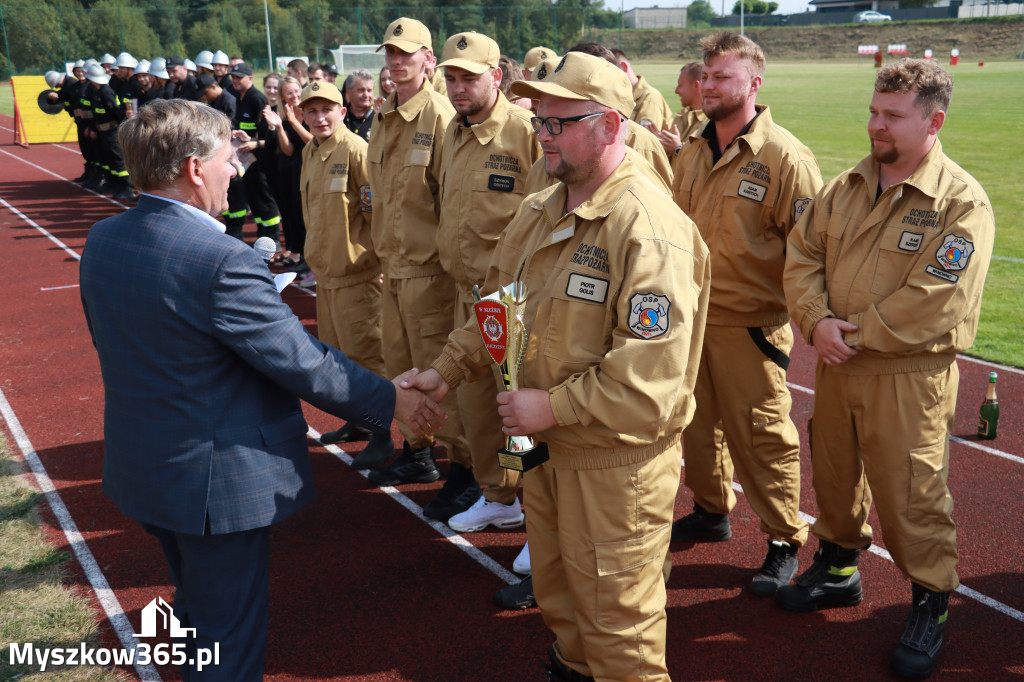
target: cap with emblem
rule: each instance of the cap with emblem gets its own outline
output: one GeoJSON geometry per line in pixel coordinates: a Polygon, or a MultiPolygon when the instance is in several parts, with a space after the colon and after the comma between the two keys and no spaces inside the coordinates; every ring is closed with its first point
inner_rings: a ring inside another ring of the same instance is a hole
{"type": "Polygon", "coordinates": [[[558,58],[557,53],[549,48],[538,46],[529,50],[524,57],[523,68],[532,72],[537,67],[539,63],[547,59],[558,58]]]}
{"type": "Polygon", "coordinates": [[[148,72],[151,76],[165,80],[170,79],[166,68],[167,64],[165,59],[161,57],[156,57],[151,61],[148,72]]]}
{"type": "Polygon", "coordinates": [[[182,58],[176,56],[166,57],[165,63],[166,67],[184,66],[186,61],[182,58]]]}
{"type": "Polygon", "coordinates": [[[407,53],[417,52],[421,48],[432,49],[432,43],[430,31],[424,24],[414,19],[402,17],[391,23],[386,30],[383,41],[376,51],[382,50],[386,45],[391,45],[407,53]]]}
{"type": "Polygon", "coordinates": [[[213,66],[212,60],[213,58],[213,53],[208,50],[202,50],[196,55],[195,62],[196,66],[211,70],[212,72],[213,66]]]}
{"type": "Polygon", "coordinates": [[[211,60],[211,64],[216,65],[230,65],[230,60],[227,54],[221,50],[217,50],[214,54],[211,60]]]}
{"type": "Polygon", "coordinates": [[[138,65],[138,61],[128,52],[122,52],[117,56],[116,63],[117,67],[130,68],[134,68],[138,65]]]}
{"type": "Polygon", "coordinates": [[[216,84],[216,80],[214,76],[205,73],[197,76],[196,79],[196,85],[200,93],[204,92],[210,87],[216,84]]]}
{"type": "Polygon", "coordinates": [[[86,71],[86,77],[90,82],[102,85],[109,83],[110,77],[102,66],[98,64],[92,64],[86,71]]]}
{"type": "Polygon", "coordinates": [[[629,117],[635,106],[631,84],[623,71],[604,59],[578,52],[570,52],[561,59],[552,71],[543,80],[531,81],[518,81],[512,84],[511,89],[516,96],[538,99],[544,94],[575,100],[595,102],[616,110],[625,117],[629,117]]]}
{"type": "Polygon", "coordinates": [[[560,57],[553,57],[540,62],[538,65],[532,72],[531,77],[532,80],[545,80],[549,74],[553,73],[555,69],[560,61],[560,57]]]}
{"type": "Polygon", "coordinates": [[[233,77],[253,76],[253,72],[252,67],[244,62],[238,62],[231,68],[230,75],[233,77]]]}
{"type": "Polygon", "coordinates": [[[323,66],[324,71],[334,75],[338,75],[339,71],[337,65],[333,63],[325,63],[323,66]]]}
{"type": "Polygon", "coordinates": [[[442,54],[442,61],[437,64],[438,68],[450,66],[461,68],[476,74],[481,74],[489,69],[499,67],[500,49],[497,43],[489,37],[475,32],[463,32],[452,36],[446,41],[442,54]]]}
{"type": "Polygon", "coordinates": [[[60,82],[63,75],[59,72],[55,71],[47,71],[44,77],[45,81],[49,88],[55,88],[60,82]]]}
{"type": "Polygon", "coordinates": [[[303,88],[300,95],[300,108],[305,105],[307,101],[315,99],[324,99],[338,104],[344,107],[344,101],[339,90],[334,84],[324,81],[312,81],[303,88]]]}

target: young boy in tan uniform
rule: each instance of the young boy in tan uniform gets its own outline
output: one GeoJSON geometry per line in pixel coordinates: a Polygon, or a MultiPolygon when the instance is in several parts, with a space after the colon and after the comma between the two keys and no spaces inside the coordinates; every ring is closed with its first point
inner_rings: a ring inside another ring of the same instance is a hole
{"type": "Polygon", "coordinates": [[[952,93],[952,77],[932,61],[906,59],[878,71],[868,125],[872,154],[828,184],[816,197],[790,236],[785,275],[786,294],[792,316],[807,341],[818,351],[812,437],[814,486],[819,512],[813,531],[820,541],[813,566],[776,594],[778,604],[795,611],[859,604],[863,596],[857,555],[873,541],[868,516],[873,498],[887,549],[912,588],[912,607],[903,634],[890,662],[893,672],[920,680],[934,671],[948,615],[949,593],[958,587],[955,525],[951,518],[953,502],[948,487],[950,437],[958,388],[957,352],[969,349],[976,335],[984,283],[994,245],[994,217],[988,197],[974,178],[944,155],[938,137],[952,93]]]}

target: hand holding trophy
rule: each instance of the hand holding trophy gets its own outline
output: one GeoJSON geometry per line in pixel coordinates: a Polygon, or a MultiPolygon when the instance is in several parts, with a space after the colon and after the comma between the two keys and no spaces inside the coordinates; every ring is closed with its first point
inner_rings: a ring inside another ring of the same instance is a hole
{"type": "MultiPolygon", "coordinates": [[[[518,375],[526,348],[527,334],[523,320],[526,305],[527,291],[524,282],[516,281],[481,299],[478,286],[474,286],[473,293],[475,299],[474,310],[485,347],[493,360],[499,367],[506,390],[515,391],[519,389],[518,375]]],[[[504,468],[520,471],[526,471],[548,460],[547,444],[543,443],[537,445],[529,436],[508,436],[505,449],[498,451],[499,465],[504,468]]]]}

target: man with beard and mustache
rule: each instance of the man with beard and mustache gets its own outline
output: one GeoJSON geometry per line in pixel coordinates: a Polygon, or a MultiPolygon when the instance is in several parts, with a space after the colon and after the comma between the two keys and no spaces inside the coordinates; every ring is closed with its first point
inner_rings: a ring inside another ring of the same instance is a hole
{"type": "Polygon", "coordinates": [[[953,86],[950,74],[932,61],[903,59],[878,71],[867,125],[872,154],[828,184],[815,198],[790,236],[784,286],[790,311],[803,336],[818,351],[812,437],[814,486],[819,512],[813,531],[820,544],[812,567],[775,595],[779,605],[796,612],[859,604],[863,597],[857,557],[873,540],[867,520],[873,498],[888,551],[912,588],[912,608],[890,666],[900,676],[922,679],[933,671],[943,639],[949,593],[958,587],[956,535],[948,486],[949,444],[958,388],[957,353],[971,347],[977,329],[982,292],[994,242],[994,216],[987,196],[977,181],[945,155],[936,136],[943,125],[953,86]]]}
{"type": "Polygon", "coordinates": [[[799,435],[789,415],[792,400],[785,379],[794,340],[782,285],[787,235],[822,183],[814,155],[790,133],[773,122],[768,107],[755,104],[766,64],[761,47],[741,35],[722,31],[700,40],[703,50],[702,107],[709,120],[684,141],[675,165],[679,177],[672,192],[681,209],[697,224],[711,252],[713,275],[707,327],[696,388],[697,412],[683,436],[686,460],[685,483],[693,493],[694,512],[674,522],[673,541],[727,541],[732,535],[728,514],[737,503],[732,487],[734,468],[769,544],[766,558],[749,586],[756,595],[771,596],[798,571],[797,550],[807,542],[808,524],[799,517],[800,484],[799,435]]]}

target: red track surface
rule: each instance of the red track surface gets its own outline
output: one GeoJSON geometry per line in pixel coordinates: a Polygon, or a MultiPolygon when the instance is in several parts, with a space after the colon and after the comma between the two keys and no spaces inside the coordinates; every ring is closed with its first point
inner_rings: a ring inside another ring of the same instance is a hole
{"type": "MultiPolygon", "coordinates": [[[[550,638],[538,611],[500,612],[490,598],[504,581],[315,443],[311,442],[319,501],[309,509],[273,529],[268,680],[542,680],[540,662],[550,638]]],[[[78,284],[78,261],[0,203],[0,287],[0,387],[136,631],[140,609],[156,596],[172,597],[158,545],[112,505],[100,491],[103,395],[97,360],[83,318],[77,288],[45,289],[78,284]]],[[[777,680],[888,679],[887,658],[901,633],[910,589],[892,563],[871,553],[861,560],[866,600],[858,607],[806,615],[789,613],[744,589],[766,550],[755,516],[742,496],[732,518],[735,539],[727,543],[673,547],[674,570],[669,583],[669,664],[674,680],[777,680]]],[[[961,358],[961,390],[955,434],[968,442],[952,444],[950,485],[955,499],[961,558],[959,572],[964,585],[1010,608],[1001,611],[963,594],[954,595],[938,678],[1005,679],[1024,676],[1024,581],[1021,576],[1024,529],[1024,464],[970,446],[989,367],[961,358]]],[[[72,145],[39,145],[27,150],[8,143],[0,145],[0,198],[80,254],[91,223],[123,209],[66,181],[82,172],[81,159],[72,145]]],[[[1001,417],[999,438],[985,445],[1024,458],[1024,372],[1000,372],[1001,417]]],[[[795,352],[789,380],[795,387],[793,417],[802,430],[812,406],[814,353],[801,344],[795,352]]],[[[507,568],[526,538],[522,529],[512,532],[483,532],[462,537],[507,568]]],[[[313,298],[291,287],[285,297],[313,332],[313,298]]],[[[802,511],[816,516],[805,444],[802,511]]],[[[318,432],[336,428],[337,421],[307,405],[307,420],[318,432]]],[[[441,483],[403,488],[405,494],[422,507],[441,483]]],[[[677,517],[689,512],[692,503],[684,490],[677,501],[677,517]]],[[[57,546],[69,547],[59,527],[50,533],[57,546]]],[[[799,554],[803,566],[809,565],[815,542],[799,554]]],[[[83,575],[76,575],[77,586],[96,600],[83,575]]],[[[9,140],[10,119],[0,117],[0,132],[9,140]]],[[[165,679],[178,679],[176,669],[160,668],[165,679]]]]}

